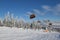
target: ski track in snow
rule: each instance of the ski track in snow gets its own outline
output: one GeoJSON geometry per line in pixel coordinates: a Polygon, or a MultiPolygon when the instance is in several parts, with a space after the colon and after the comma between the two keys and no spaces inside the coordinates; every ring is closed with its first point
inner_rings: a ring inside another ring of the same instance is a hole
{"type": "Polygon", "coordinates": [[[28,29],[16,28],[3,27],[0,27],[0,40],[60,40],[60,33],[56,32],[41,32],[44,30],[38,30],[40,31],[36,30],[28,29]]]}

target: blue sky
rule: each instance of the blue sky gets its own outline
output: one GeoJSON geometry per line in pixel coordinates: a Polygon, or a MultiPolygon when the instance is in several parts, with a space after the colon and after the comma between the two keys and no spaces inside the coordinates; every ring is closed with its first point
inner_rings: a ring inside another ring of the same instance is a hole
{"type": "Polygon", "coordinates": [[[4,15],[7,14],[8,10],[9,12],[14,14],[14,16],[18,16],[18,18],[22,18],[21,17],[28,21],[30,20],[28,15],[27,17],[27,14],[35,13],[37,15],[35,19],[32,20],[39,20],[37,19],[42,20],[48,19],[54,21],[60,21],[60,0],[0,0],[0,18],[4,18],[4,15]]]}

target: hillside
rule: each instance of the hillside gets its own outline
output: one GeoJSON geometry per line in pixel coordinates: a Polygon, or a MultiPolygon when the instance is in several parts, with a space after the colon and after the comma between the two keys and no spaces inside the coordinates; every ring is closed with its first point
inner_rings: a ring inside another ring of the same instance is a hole
{"type": "Polygon", "coordinates": [[[56,32],[43,32],[43,30],[38,30],[28,29],[16,28],[12,27],[14,28],[6,27],[0,27],[0,40],[60,40],[60,33],[56,32]]]}

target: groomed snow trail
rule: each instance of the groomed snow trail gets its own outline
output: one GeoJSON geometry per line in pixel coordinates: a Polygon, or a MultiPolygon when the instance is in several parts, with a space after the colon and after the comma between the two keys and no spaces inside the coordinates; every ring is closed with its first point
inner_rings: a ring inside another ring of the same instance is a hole
{"type": "Polygon", "coordinates": [[[43,32],[43,30],[38,30],[40,31],[36,30],[28,29],[16,28],[3,27],[0,27],[0,40],[60,40],[60,33],[56,32],[43,32]]]}

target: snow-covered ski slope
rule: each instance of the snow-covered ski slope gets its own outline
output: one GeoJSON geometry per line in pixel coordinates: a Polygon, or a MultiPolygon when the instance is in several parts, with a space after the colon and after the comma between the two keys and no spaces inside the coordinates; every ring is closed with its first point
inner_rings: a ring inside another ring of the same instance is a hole
{"type": "Polygon", "coordinates": [[[43,30],[38,30],[28,29],[16,28],[3,27],[0,27],[0,40],[60,40],[60,33],[56,32],[43,32],[43,30]]]}

